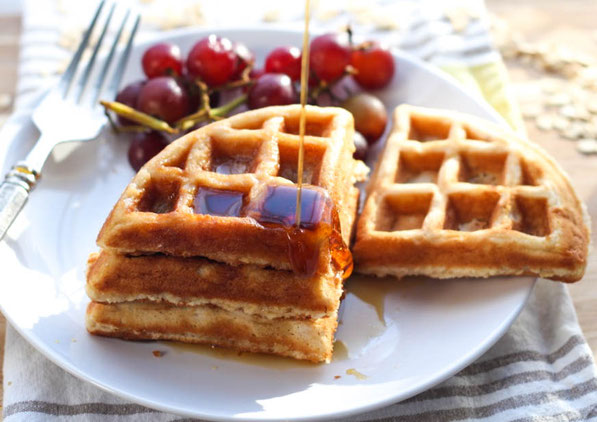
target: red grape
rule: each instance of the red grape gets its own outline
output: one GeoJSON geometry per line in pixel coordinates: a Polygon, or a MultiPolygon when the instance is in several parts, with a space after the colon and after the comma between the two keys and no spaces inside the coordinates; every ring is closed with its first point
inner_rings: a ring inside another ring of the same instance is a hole
{"type": "Polygon", "coordinates": [[[174,77],[162,76],[151,79],[144,85],[139,94],[137,104],[137,108],[144,113],[152,115],[169,123],[173,123],[186,115],[190,113],[190,101],[187,93],[174,77]]]}
{"type": "MultiPolygon", "coordinates": [[[[132,108],[136,108],[139,94],[146,81],[142,80],[129,84],[118,93],[115,100],[132,108]]],[[[138,124],[119,115],[117,117],[120,124],[125,126],[129,125],[133,125],[138,124]]]]}
{"type": "MultiPolygon", "coordinates": [[[[249,74],[249,78],[253,81],[255,81],[260,78],[264,73],[265,75],[265,70],[260,68],[252,68],[249,74]]],[[[247,85],[242,88],[242,91],[245,93],[249,91],[251,87],[251,85],[247,85]]]]}
{"type": "Polygon", "coordinates": [[[176,45],[168,43],[158,43],[146,50],[142,58],[142,64],[143,70],[148,78],[152,78],[160,76],[180,76],[182,73],[183,63],[180,48],[176,45]]]}
{"type": "Polygon", "coordinates": [[[221,85],[231,80],[235,76],[237,67],[237,56],[232,43],[228,38],[221,38],[214,35],[210,35],[196,43],[191,50],[187,59],[187,68],[191,76],[202,79],[208,86],[214,86],[221,85]]]}
{"type": "Polygon", "coordinates": [[[351,54],[347,33],[329,33],[317,37],[312,40],[310,47],[310,67],[318,78],[323,81],[329,82],[342,76],[347,66],[350,62],[351,54]]]}
{"type": "Polygon", "coordinates": [[[365,93],[361,93],[346,100],[342,106],[352,113],[355,121],[355,130],[359,132],[366,138],[368,143],[374,143],[384,132],[387,122],[387,112],[382,102],[376,97],[370,94],[365,93]]]}
{"type": "Polygon", "coordinates": [[[245,44],[237,42],[233,42],[233,47],[237,60],[236,71],[232,79],[238,79],[241,77],[242,73],[249,65],[253,65],[255,61],[255,56],[248,48],[245,44]]]}
{"type": "Polygon", "coordinates": [[[362,134],[357,131],[355,131],[353,139],[355,146],[355,150],[353,154],[353,158],[360,160],[366,160],[368,149],[368,144],[366,140],[362,134]]]}
{"type": "Polygon", "coordinates": [[[148,133],[139,133],[135,135],[129,147],[128,154],[128,159],[130,164],[135,171],[137,171],[148,161],[160,152],[168,143],[164,137],[158,132],[153,131],[148,133]]]}
{"type": "Polygon", "coordinates": [[[289,76],[293,81],[297,81],[300,79],[301,71],[301,51],[295,47],[278,47],[269,53],[265,62],[265,71],[268,73],[283,73],[289,76]]]}
{"type": "Polygon", "coordinates": [[[358,84],[367,89],[379,89],[384,87],[389,84],[394,74],[395,69],[393,57],[388,48],[380,45],[376,42],[370,42],[363,48],[357,48],[352,53],[351,63],[356,71],[354,78],[358,84]]]}
{"type": "Polygon", "coordinates": [[[249,92],[248,101],[249,108],[254,109],[275,105],[282,105],[291,104],[296,101],[296,94],[290,77],[284,74],[276,73],[265,73],[257,79],[255,84],[251,88],[249,92]]]}
{"type": "Polygon", "coordinates": [[[256,80],[264,74],[265,74],[265,70],[264,69],[254,68],[250,71],[249,76],[250,78],[256,80]]]}

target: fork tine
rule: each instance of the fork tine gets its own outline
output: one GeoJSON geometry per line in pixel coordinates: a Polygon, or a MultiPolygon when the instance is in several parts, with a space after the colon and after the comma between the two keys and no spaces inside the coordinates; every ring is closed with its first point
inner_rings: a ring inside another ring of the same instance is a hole
{"type": "Polygon", "coordinates": [[[105,0],[102,0],[99,5],[92,20],[83,37],[71,61],[63,74],[57,87],[64,97],[66,96],[75,74],[82,55],[87,46],[92,32],[105,3],[105,0]]]}
{"type": "Polygon", "coordinates": [[[103,87],[104,82],[110,66],[114,57],[115,52],[124,29],[130,15],[130,9],[128,9],[124,17],[115,37],[107,57],[102,68],[99,76],[93,85],[93,90],[90,97],[92,104],[97,103],[103,87]]]}
{"type": "Polygon", "coordinates": [[[107,90],[106,96],[111,99],[115,97],[118,91],[123,74],[132,48],[132,44],[140,23],[140,15],[136,14],[135,22],[130,34],[129,39],[127,43],[124,51],[121,56],[113,75],[107,90]]]}
{"type": "Polygon", "coordinates": [[[101,47],[103,40],[105,36],[115,9],[115,4],[113,4],[106,19],[104,26],[90,58],[82,76],[79,81],[77,85],[77,93],[75,98],[77,98],[77,102],[80,102],[85,90],[86,85],[88,81],[97,57],[98,52],[101,47]]]}

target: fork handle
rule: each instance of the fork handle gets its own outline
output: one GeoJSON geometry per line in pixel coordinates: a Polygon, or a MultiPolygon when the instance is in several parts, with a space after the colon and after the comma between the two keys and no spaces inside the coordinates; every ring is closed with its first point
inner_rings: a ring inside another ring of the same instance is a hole
{"type": "Polygon", "coordinates": [[[26,166],[17,164],[9,172],[0,186],[0,241],[4,238],[5,234],[24,206],[28,198],[30,192],[34,186],[39,176],[36,172],[32,171],[26,166]]]}

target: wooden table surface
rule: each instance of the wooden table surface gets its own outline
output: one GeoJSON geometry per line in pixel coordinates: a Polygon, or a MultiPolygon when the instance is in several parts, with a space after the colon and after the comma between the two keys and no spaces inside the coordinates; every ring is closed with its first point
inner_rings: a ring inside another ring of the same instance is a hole
{"type": "MultiPolygon", "coordinates": [[[[575,0],[564,2],[553,0],[522,2],[515,0],[487,0],[488,9],[496,15],[507,20],[512,28],[523,33],[529,41],[559,40],[597,57],[597,33],[594,25],[597,14],[597,2],[590,2],[575,0]]],[[[541,145],[554,156],[569,174],[581,197],[585,200],[593,220],[592,235],[594,244],[597,244],[597,156],[584,156],[577,152],[571,141],[562,139],[554,132],[541,132],[532,124],[527,124],[528,136],[541,145]]],[[[569,287],[582,329],[594,354],[597,354],[597,249],[591,252],[587,273],[582,281],[569,287]]],[[[21,26],[19,16],[0,16],[0,96],[5,93],[13,94],[15,89],[18,54],[18,43],[21,26]]],[[[536,72],[521,64],[507,62],[514,91],[522,87],[537,77],[536,72]]],[[[0,357],[3,357],[5,323],[4,319],[0,314],[0,357]]],[[[0,123],[10,110],[0,106],[0,123]]],[[[0,407],[2,395],[0,390],[0,407]]]]}

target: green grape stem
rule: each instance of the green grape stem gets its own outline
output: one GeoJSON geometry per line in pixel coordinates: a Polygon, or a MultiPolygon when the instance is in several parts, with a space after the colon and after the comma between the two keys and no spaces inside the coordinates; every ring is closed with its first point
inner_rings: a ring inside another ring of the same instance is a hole
{"type": "Polygon", "coordinates": [[[197,112],[183,118],[175,123],[175,127],[181,130],[187,130],[199,123],[209,120],[218,120],[224,118],[229,113],[239,106],[247,101],[248,95],[244,94],[219,107],[215,108],[204,107],[197,112]]]}
{"type": "Polygon", "coordinates": [[[247,94],[243,94],[228,103],[216,108],[211,109],[211,116],[224,117],[238,107],[247,101],[248,97],[247,94]]]}
{"type": "Polygon", "coordinates": [[[198,111],[175,122],[173,127],[166,122],[134,109],[124,104],[114,101],[100,101],[100,104],[105,108],[106,112],[110,111],[116,114],[138,123],[140,126],[132,126],[129,128],[125,126],[116,125],[112,118],[108,114],[111,125],[116,131],[123,132],[138,132],[149,129],[166,132],[170,134],[176,134],[189,129],[195,125],[204,121],[222,119],[229,113],[247,101],[247,95],[244,94],[223,105],[212,109],[207,103],[198,111]]]}
{"type": "Polygon", "coordinates": [[[100,103],[104,108],[130,120],[134,121],[148,128],[173,134],[179,133],[177,129],[173,128],[166,122],[134,109],[124,104],[114,101],[105,101],[101,100],[100,103]]]}

